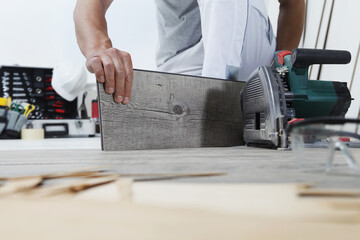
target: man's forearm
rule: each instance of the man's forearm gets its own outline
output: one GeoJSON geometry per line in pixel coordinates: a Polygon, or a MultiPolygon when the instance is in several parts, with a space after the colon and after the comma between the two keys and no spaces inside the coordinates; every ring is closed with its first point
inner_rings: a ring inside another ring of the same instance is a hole
{"type": "Polygon", "coordinates": [[[302,33],[304,25],[305,15],[305,0],[279,0],[280,4],[280,11],[278,20],[277,41],[277,50],[290,50],[298,47],[302,33]]]}
{"type": "Polygon", "coordinates": [[[107,24],[105,17],[106,12],[113,0],[77,0],[77,4],[74,13],[74,19],[78,44],[82,52],[86,58],[86,66],[89,72],[94,73],[98,82],[103,83],[108,94],[112,94],[116,103],[128,104],[130,100],[133,80],[133,69],[131,55],[128,53],[112,47],[111,41],[108,35],[107,24]]]}
{"type": "Polygon", "coordinates": [[[88,58],[92,53],[94,51],[101,49],[107,49],[113,47],[110,39],[108,36],[106,19],[105,18],[105,13],[112,1],[110,0],[103,1],[99,0],[78,0],[74,12],[74,18],[76,33],[78,44],[84,56],[88,58]]]}

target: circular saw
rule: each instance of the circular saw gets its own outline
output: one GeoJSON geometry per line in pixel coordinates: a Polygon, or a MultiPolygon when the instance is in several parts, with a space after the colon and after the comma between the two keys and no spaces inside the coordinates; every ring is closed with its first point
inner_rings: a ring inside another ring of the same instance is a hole
{"type": "Polygon", "coordinates": [[[309,67],[314,64],[348,64],[351,60],[351,55],[348,51],[330,50],[306,49],[293,49],[293,51],[279,51],[275,53],[275,57],[271,66],[264,66],[259,68],[255,76],[248,81],[241,92],[241,104],[244,120],[244,141],[249,145],[253,145],[284,149],[288,148],[289,144],[288,135],[286,128],[287,124],[297,119],[320,117],[334,117],[345,116],[351,103],[352,98],[346,82],[342,82],[317,80],[309,80],[308,75],[309,67]]]}

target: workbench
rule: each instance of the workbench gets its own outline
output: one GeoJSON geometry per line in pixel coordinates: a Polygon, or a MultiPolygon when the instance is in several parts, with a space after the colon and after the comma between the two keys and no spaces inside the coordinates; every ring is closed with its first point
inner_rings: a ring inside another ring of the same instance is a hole
{"type": "MultiPolygon", "coordinates": [[[[326,149],[310,149],[315,169],[301,169],[301,165],[293,152],[241,146],[237,147],[213,148],[199,148],[152,150],[109,152],[100,151],[100,138],[64,138],[27,141],[21,140],[9,140],[1,141],[0,152],[0,177],[7,177],[22,176],[71,170],[96,166],[110,165],[111,171],[118,173],[163,173],[196,172],[223,172],[227,175],[210,177],[176,179],[167,181],[199,183],[315,183],[320,187],[349,188],[360,188],[360,181],[356,175],[339,173],[326,174],[318,166],[325,163],[326,149]]],[[[347,162],[343,161],[338,163],[344,170],[348,172],[347,162]]],[[[351,149],[356,157],[360,160],[360,149],[351,149]]]]}
{"type": "MultiPolygon", "coordinates": [[[[326,174],[320,168],[325,161],[326,149],[311,149],[315,169],[302,169],[293,151],[282,151],[241,146],[237,147],[153,150],[106,152],[100,150],[100,139],[97,137],[77,139],[49,139],[32,141],[10,140],[1,142],[0,151],[0,177],[11,177],[55,173],[99,166],[103,166],[110,172],[122,174],[132,174],[215,172],[227,173],[225,175],[208,177],[188,177],[156,181],[136,182],[131,185],[132,200],[121,198],[113,192],[119,190],[118,185],[111,184],[89,190],[85,194],[70,198],[59,198],[29,199],[20,197],[0,199],[0,230],[7,239],[129,239],[243,239],[360,239],[360,218],[359,209],[360,203],[358,198],[336,198],[332,200],[325,198],[298,198],[296,183],[310,183],[319,188],[351,189],[357,191],[360,187],[359,177],[350,173],[345,162],[337,162],[337,167],[343,171],[326,174]]],[[[355,156],[360,158],[360,149],[352,149],[355,156]]],[[[125,178],[125,186],[122,182],[122,191],[129,192],[125,178]]],[[[51,181],[64,181],[60,179],[51,181]]]]}

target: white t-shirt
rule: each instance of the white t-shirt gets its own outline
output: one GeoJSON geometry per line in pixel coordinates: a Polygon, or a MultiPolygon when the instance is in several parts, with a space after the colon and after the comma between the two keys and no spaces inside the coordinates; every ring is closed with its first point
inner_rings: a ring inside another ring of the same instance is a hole
{"type": "Polygon", "coordinates": [[[157,64],[160,71],[226,79],[246,81],[259,66],[269,65],[274,56],[276,42],[263,0],[155,0],[158,10],[159,42],[157,54],[157,64]]]}
{"type": "Polygon", "coordinates": [[[158,28],[159,36],[158,47],[156,57],[156,63],[158,67],[174,56],[190,48],[200,41],[202,36],[201,29],[201,24],[199,6],[197,0],[154,0],[157,8],[158,28]]]}

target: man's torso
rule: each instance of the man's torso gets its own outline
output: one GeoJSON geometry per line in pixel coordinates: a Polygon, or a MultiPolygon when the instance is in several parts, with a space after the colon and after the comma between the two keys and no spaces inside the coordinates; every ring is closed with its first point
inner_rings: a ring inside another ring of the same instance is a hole
{"type": "Polygon", "coordinates": [[[201,40],[201,24],[199,7],[197,0],[154,0],[157,8],[159,39],[159,48],[157,52],[156,63],[159,66],[171,58],[193,46],[201,40]]]}

